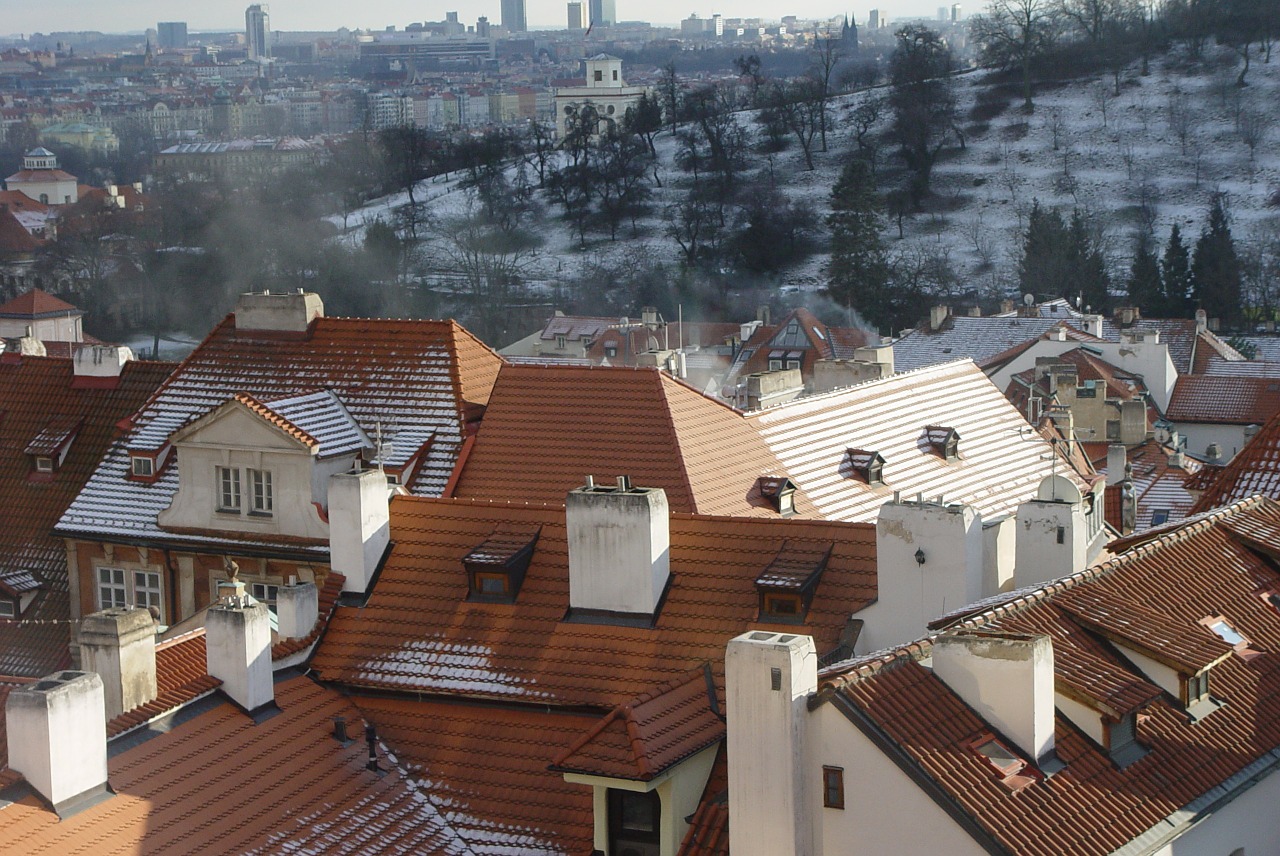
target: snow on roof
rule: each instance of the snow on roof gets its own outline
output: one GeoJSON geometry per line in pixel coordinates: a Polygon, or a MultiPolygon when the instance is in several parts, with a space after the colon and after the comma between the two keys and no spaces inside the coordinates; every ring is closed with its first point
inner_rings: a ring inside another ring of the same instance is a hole
{"type": "MultiPolygon", "coordinates": [[[[1034,430],[972,361],[964,360],[897,375],[830,393],[809,397],[749,414],[790,477],[804,490],[825,520],[875,522],[880,507],[897,492],[914,497],[917,493],[972,505],[985,519],[1014,512],[1019,504],[1034,497],[1041,481],[1055,470],[1054,451],[1047,441],[1034,430]],[[850,447],[877,452],[884,458],[883,485],[868,485],[855,477],[847,452],[850,447]],[[954,429],[960,437],[957,460],[940,457],[927,442],[926,427],[940,424],[954,429]]],[[[1056,471],[1075,479],[1063,466],[1056,471]]]]}

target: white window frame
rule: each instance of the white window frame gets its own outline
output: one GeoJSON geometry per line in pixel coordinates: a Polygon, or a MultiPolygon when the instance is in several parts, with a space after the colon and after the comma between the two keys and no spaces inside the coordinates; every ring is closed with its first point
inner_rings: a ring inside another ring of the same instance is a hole
{"type": "Polygon", "coordinates": [[[17,613],[16,607],[13,601],[8,599],[0,599],[0,618],[12,618],[16,617],[17,613]]]}
{"type": "Polygon", "coordinates": [[[151,477],[154,473],[154,463],[151,458],[143,456],[131,456],[131,469],[132,475],[139,477],[151,477]]]}
{"type": "Polygon", "coordinates": [[[163,582],[160,572],[142,569],[132,569],[130,578],[133,588],[133,601],[136,605],[144,607],[155,607],[161,616],[164,616],[163,605],[163,582]]]}
{"type": "Polygon", "coordinates": [[[99,566],[97,570],[96,583],[98,608],[102,610],[113,608],[120,608],[125,606],[129,603],[128,589],[129,572],[123,568],[108,566],[99,566]],[[108,600],[103,597],[109,591],[113,593],[108,600]],[[110,575],[104,580],[104,574],[110,575]]]}
{"type": "Polygon", "coordinates": [[[272,516],[274,504],[273,499],[273,487],[272,470],[247,468],[246,473],[249,491],[249,514],[261,516],[272,516]]]}
{"type": "Polygon", "coordinates": [[[55,470],[53,458],[46,456],[35,456],[35,468],[37,472],[44,473],[51,473],[55,470]]]}
{"type": "Polygon", "coordinates": [[[215,470],[217,497],[217,511],[222,512],[239,514],[242,510],[242,489],[239,468],[231,467],[217,466],[215,470]]]}

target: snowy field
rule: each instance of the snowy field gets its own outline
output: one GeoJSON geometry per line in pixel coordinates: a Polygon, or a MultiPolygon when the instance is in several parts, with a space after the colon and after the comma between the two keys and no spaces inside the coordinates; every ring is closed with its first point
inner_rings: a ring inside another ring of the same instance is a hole
{"type": "MultiPolygon", "coordinates": [[[[1245,89],[1235,88],[1234,54],[1209,46],[1204,63],[1190,65],[1176,52],[1153,59],[1147,77],[1134,65],[1125,71],[1117,97],[1110,74],[1039,86],[1033,114],[1023,113],[1016,86],[1008,87],[1007,109],[985,123],[970,116],[979,93],[990,89],[985,71],[957,77],[958,111],[968,147],[945,150],[933,172],[933,195],[923,211],[905,218],[901,240],[896,222],[885,221],[885,243],[894,254],[948,272],[953,294],[1007,295],[1014,293],[1022,230],[1034,200],[1068,214],[1077,207],[1104,233],[1114,281],[1122,284],[1137,231],[1147,222],[1162,245],[1176,220],[1191,244],[1201,229],[1211,193],[1225,192],[1237,242],[1280,234],[1280,58],[1269,64],[1254,60],[1245,89]],[[1237,129],[1236,115],[1259,118],[1266,127],[1252,154],[1237,129]]],[[[634,235],[628,224],[613,242],[605,235],[590,235],[585,252],[555,206],[544,200],[528,226],[542,241],[527,268],[527,279],[551,285],[602,265],[620,267],[641,262],[679,263],[679,247],[665,232],[663,209],[686,193],[688,177],[672,165],[675,141],[666,131],[657,140],[663,188],[654,188],[651,212],[634,235]]],[[[856,144],[847,116],[863,98],[883,96],[883,89],[833,99],[834,131],[828,134],[829,152],[815,154],[816,170],[807,171],[798,145],[776,155],[756,155],[743,180],[756,183],[769,170],[783,191],[823,219],[829,211],[829,191],[856,144]]],[[[443,222],[466,215],[471,197],[451,180],[430,180],[417,189],[427,221],[443,222]]],[[[781,275],[776,284],[785,294],[822,288],[826,256],[820,253],[781,275]]],[[[380,219],[394,223],[395,209],[407,203],[406,193],[375,201],[350,216],[344,241],[361,241],[364,224],[380,219]]],[[[427,266],[442,256],[427,227],[417,253],[427,266]]],[[[878,173],[892,178],[897,166],[888,141],[882,141],[878,173]]],[[[749,110],[737,118],[754,138],[760,131],[749,110]]],[[[341,216],[328,218],[341,228],[341,216]]]]}

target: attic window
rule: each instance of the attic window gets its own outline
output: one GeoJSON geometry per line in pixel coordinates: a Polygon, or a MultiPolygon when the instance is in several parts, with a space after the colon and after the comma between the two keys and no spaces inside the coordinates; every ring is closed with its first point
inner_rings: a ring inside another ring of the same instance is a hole
{"type": "Polygon", "coordinates": [[[604,347],[604,353],[607,358],[616,358],[618,354],[618,349],[616,345],[611,344],[604,347]]]}
{"type": "Polygon", "coordinates": [[[471,550],[462,560],[468,577],[468,601],[513,603],[518,594],[533,554],[540,527],[520,526],[513,524],[501,524],[480,544],[471,550]]]}
{"type": "Polygon", "coordinates": [[[1115,721],[1106,724],[1107,751],[1112,761],[1122,768],[1144,756],[1147,751],[1137,742],[1136,723],[1136,713],[1129,712],[1115,721]]]}
{"type": "Polygon", "coordinates": [[[151,477],[154,473],[154,462],[151,458],[144,456],[132,456],[131,461],[132,475],[139,477],[151,477]]]}
{"type": "Polygon", "coordinates": [[[1209,688],[1209,669],[1205,669],[1198,674],[1187,677],[1183,683],[1185,706],[1189,708],[1198,703],[1208,700],[1210,695],[1209,688]]]}
{"type": "Polygon", "coordinates": [[[840,809],[845,809],[844,794],[843,767],[823,766],[823,775],[824,807],[840,809]]]}
{"type": "Polygon", "coordinates": [[[960,436],[953,427],[930,425],[925,427],[925,442],[933,451],[946,460],[951,461],[958,459],[958,443],[960,436]]]}
{"type": "Polygon", "coordinates": [[[761,477],[757,483],[761,496],[770,501],[774,508],[781,516],[788,517],[795,514],[794,497],[796,486],[790,479],[783,477],[761,477]]]}
{"type": "Polygon", "coordinates": [[[759,597],[759,620],[787,623],[799,623],[804,622],[818,583],[830,557],[833,546],[829,543],[803,542],[789,540],[784,542],[775,557],[755,581],[759,597]]]}
{"type": "Polygon", "coordinates": [[[48,473],[52,473],[54,470],[54,462],[51,457],[37,456],[35,459],[35,468],[37,472],[48,473]]]}
{"type": "Polygon", "coordinates": [[[1221,615],[1201,619],[1200,623],[1233,648],[1235,654],[1243,659],[1248,660],[1260,655],[1262,652],[1252,648],[1250,640],[1232,625],[1221,615]]]}
{"type": "Polygon", "coordinates": [[[869,485],[884,485],[883,473],[884,458],[874,451],[852,448],[847,448],[847,455],[853,476],[860,479],[869,485]]]}
{"type": "MultiPolygon", "coordinates": [[[[1029,769],[1029,763],[992,734],[984,734],[970,743],[971,750],[986,762],[989,767],[1006,787],[1012,790],[1018,790],[1036,780],[1034,775],[1023,773],[1029,769]]],[[[1032,768],[1029,773],[1035,772],[1032,768]]]]}

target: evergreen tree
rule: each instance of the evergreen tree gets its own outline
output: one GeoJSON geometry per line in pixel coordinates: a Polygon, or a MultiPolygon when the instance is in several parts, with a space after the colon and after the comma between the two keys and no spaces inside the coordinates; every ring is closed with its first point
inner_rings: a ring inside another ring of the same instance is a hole
{"type": "Polygon", "coordinates": [[[1165,313],[1165,303],[1159,262],[1149,240],[1144,236],[1138,241],[1129,276],[1127,289],[1130,305],[1138,307],[1152,317],[1162,317],[1165,313]]]}
{"type": "Polygon", "coordinates": [[[1074,274],[1067,264],[1068,237],[1066,227],[1057,211],[1041,208],[1036,200],[1030,213],[1027,230],[1025,234],[1023,255],[1019,263],[1019,285],[1022,292],[1037,295],[1069,296],[1073,290],[1074,274]]]}
{"type": "Polygon", "coordinates": [[[1237,328],[1243,319],[1242,302],[1242,267],[1235,248],[1223,202],[1223,194],[1213,194],[1210,206],[1209,221],[1197,242],[1191,266],[1192,293],[1197,307],[1205,309],[1210,316],[1220,318],[1228,328],[1237,328]]]}
{"type": "Polygon", "coordinates": [[[1161,260],[1161,280],[1164,297],[1162,311],[1172,317],[1186,317],[1189,313],[1189,298],[1191,287],[1191,276],[1189,252],[1182,238],[1179,225],[1175,222],[1171,229],[1170,236],[1161,260]]]}
{"type": "Polygon", "coordinates": [[[906,306],[898,300],[902,296],[889,289],[890,268],[881,240],[881,225],[873,175],[868,164],[859,158],[846,164],[832,192],[832,213],[828,218],[832,248],[827,294],[840,305],[855,309],[878,328],[897,329],[899,325],[914,322],[914,317],[901,317],[906,306]]]}
{"type": "Polygon", "coordinates": [[[1082,307],[1094,312],[1106,312],[1110,302],[1110,278],[1100,244],[1090,232],[1084,217],[1078,209],[1073,213],[1068,233],[1067,260],[1066,269],[1074,272],[1074,291],[1081,301],[1082,307]]]}

